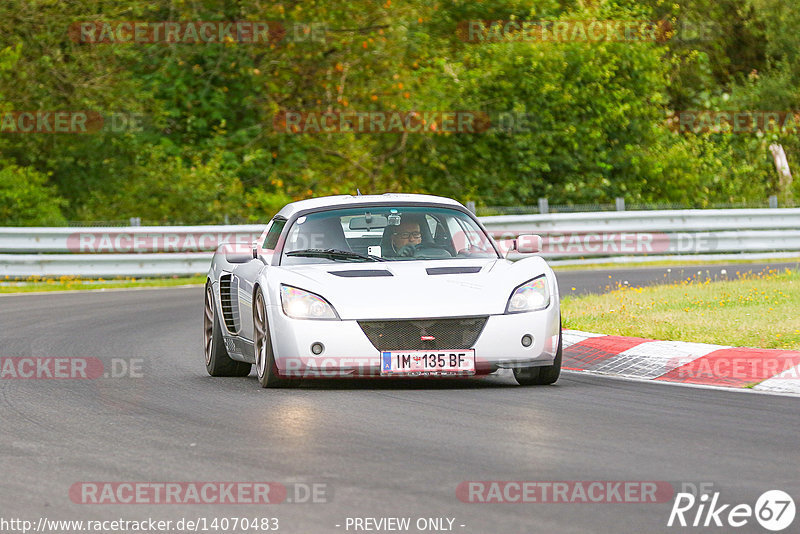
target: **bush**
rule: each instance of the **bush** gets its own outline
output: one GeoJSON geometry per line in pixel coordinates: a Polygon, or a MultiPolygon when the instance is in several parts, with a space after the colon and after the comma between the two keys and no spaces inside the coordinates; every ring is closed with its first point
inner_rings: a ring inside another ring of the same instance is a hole
{"type": "Polygon", "coordinates": [[[61,210],[68,203],[57,195],[55,188],[47,185],[47,176],[29,167],[19,167],[15,165],[5,165],[0,162],[0,226],[57,226],[67,223],[61,210]]]}
{"type": "Polygon", "coordinates": [[[221,223],[226,216],[240,217],[243,207],[243,187],[233,170],[224,163],[223,153],[219,151],[204,159],[200,154],[187,157],[171,153],[166,147],[152,146],[139,157],[127,180],[120,185],[120,190],[97,198],[86,207],[85,217],[103,219],[125,219],[136,216],[149,223],[178,224],[194,224],[221,223]]]}

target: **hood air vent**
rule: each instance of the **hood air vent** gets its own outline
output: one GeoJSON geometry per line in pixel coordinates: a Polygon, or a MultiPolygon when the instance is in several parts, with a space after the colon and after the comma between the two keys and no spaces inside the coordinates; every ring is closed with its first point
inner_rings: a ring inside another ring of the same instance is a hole
{"type": "Polygon", "coordinates": [[[329,271],[330,274],[341,277],[380,277],[393,276],[392,273],[386,270],[351,270],[347,271],[329,271]]]}
{"type": "Polygon", "coordinates": [[[428,275],[437,275],[460,274],[473,274],[477,273],[481,271],[482,267],[480,266],[458,267],[457,266],[453,267],[434,267],[426,269],[428,275]]]}

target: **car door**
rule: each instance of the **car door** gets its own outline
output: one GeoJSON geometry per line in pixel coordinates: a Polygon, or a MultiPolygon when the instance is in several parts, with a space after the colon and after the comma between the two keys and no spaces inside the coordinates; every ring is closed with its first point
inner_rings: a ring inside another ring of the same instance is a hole
{"type": "MultiPolygon", "coordinates": [[[[255,284],[261,272],[270,268],[262,259],[255,259],[236,268],[234,274],[237,290],[240,325],[239,336],[250,341],[254,340],[253,313],[253,297],[255,284]]],[[[285,219],[276,217],[271,221],[264,234],[263,241],[254,243],[261,257],[269,256],[275,249],[286,223],[285,219]]]]}

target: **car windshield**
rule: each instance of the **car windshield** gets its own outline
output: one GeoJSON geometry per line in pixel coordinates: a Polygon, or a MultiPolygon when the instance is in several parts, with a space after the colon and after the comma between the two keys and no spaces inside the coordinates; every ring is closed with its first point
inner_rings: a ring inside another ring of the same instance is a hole
{"type": "Polygon", "coordinates": [[[499,256],[490,239],[470,215],[455,209],[435,207],[391,205],[331,210],[309,214],[298,218],[288,231],[281,261],[285,265],[314,263],[404,261],[485,258],[498,258],[499,256]]]}

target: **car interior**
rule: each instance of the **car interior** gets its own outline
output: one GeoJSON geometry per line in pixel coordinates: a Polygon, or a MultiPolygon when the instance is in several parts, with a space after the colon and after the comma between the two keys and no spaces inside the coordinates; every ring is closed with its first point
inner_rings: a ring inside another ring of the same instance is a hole
{"type": "MultiPolygon", "coordinates": [[[[300,219],[290,232],[285,251],[291,251],[309,249],[333,249],[365,255],[372,255],[394,260],[419,259],[443,259],[470,256],[469,246],[474,245],[467,236],[474,233],[465,223],[457,218],[436,213],[405,213],[373,214],[368,212],[363,215],[327,215],[317,214],[309,215],[306,220],[300,219]],[[419,224],[422,236],[416,255],[408,257],[397,257],[392,246],[392,234],[400,224],[411,221],[419,224]],[[454,235],[462,236],[456,244],[454,235]]],[[[325,259],[318,258],[313,262],[325,262],[325,259]]],[[[302,261],[313,261],[308,258],[302,261]]]]}

